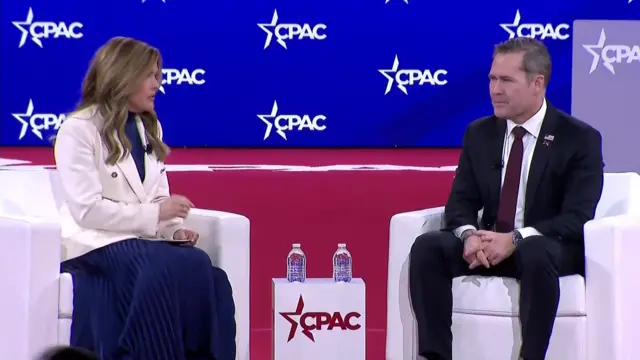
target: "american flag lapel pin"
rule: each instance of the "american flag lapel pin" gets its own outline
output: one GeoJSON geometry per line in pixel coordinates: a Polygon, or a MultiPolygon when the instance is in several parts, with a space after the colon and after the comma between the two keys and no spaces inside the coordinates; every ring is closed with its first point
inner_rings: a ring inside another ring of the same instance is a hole
{"type": "Polygon", "coordinates": [[[552,135],[545,135],[543,139],[543,145],[548,146],[549,146],[552,141],[554,140],[554,136],[552,135]]]}

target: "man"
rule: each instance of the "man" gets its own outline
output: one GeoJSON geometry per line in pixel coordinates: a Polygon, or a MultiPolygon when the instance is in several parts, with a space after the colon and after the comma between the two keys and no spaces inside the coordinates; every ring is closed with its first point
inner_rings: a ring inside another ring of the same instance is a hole
{"type": "Polygon", "coordinates": [[[454,277],[470,274],[511,277],[520,280],[520,316],[523,341],[519,356],[525,360],[544,360],[552,331],[559,301],[559,277],[574,274],[584,274],[584,254],[583,225],[593,217],[603,188],[603,164],[600,133],[588,125],[556,109],[544,99],[551,72],[551,60],[547,49],[542,43],[530,38],[514,38],[496,46],[489,78],[494,115],[474,121],[466,129],[457,171],[445,210],[446,227],[441,231],[426,233],[416,239],[410,253],[410,294],[418,324],[419,354],[429,360],[452,360],[452,281],[454,277]],[[482,208],[484,213],[478,224],[478,212],[482,208]]]}

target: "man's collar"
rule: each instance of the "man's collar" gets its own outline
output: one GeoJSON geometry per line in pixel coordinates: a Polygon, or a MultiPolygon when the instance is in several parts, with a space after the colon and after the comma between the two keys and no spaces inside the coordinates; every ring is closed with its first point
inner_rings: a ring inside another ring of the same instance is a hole
{"type": "MultiPolygon", "coordinates": [[[[543,99],[543,103],[540,109],[529,119],[521,125],[530,134],[534,136],[534,138],[538,138],[539,136],[542,125],[545,115],[547,111],[547,104],[546,99],[543,99]]],[[[507,120],[507,134],[510,134],[514,127],[519,126],[519,124],[517,124],[511,120],[507,120]]]]}

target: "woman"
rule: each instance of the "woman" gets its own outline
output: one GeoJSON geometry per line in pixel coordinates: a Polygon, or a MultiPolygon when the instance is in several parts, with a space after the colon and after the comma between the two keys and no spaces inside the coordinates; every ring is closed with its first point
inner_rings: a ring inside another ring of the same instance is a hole
{"type": "Polygon", "coordinates": [[[63,256],[62,271],[71,273],[74,280],[74,309],[70,345],[94,351],[103,359],[167,360],[196,359],[235,360],[235,313],[230,284],[224,272],[211,266],[210,258],[202,251],[193,247],[199,238],[197,233],[181,226],[193,204],[186,197],[170,195],[164,163],[169,151],[162,139],[162,130],[154,111],[154,98],[161,82],[161,58],[158,50],[142,42],[130,38],[116,37],[99,49],[91,63],[83,83],[81,101],[77,111],[69,116],[60,129],[55,140],[55,157],[65,193],[65,205],[61,210],[63,256]]]}

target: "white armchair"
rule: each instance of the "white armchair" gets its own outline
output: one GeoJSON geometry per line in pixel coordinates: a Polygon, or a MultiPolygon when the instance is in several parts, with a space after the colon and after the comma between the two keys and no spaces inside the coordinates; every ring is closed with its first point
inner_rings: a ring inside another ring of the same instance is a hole
{"type": "MultiPolygon", "coordinates": [[[[58,211],[62,203],[59,177],[55,171],[39,170],[0,170],[0,273],[0,355],[0,359],[29,360],[51,345],[69,345],[73,306],[73,283],[70,273],[60,273],[61,248],[60,227],[58,221],[58,211]]],[[[245,216],[211,210],[193,209],[186,221],[188,227],[200,233],[200,239],[197,246],[209,255],[213,264],[225,270],[232,285],[236,311],[237,333],[237,360],[249,360],[249,306],[250,222],[245,216]]]]}
{"type": "MultiPolygon", "coordinates": [[[[628,360],[637,358],[637,343],[640,338],[640,305],[640,282],[637,277],[640,272],[640,241],[640,175],[633,173],[605,174],[604,190],[596,212],[596,218],[585,225],[586,279],[578,275],[560,278],[561,294],[557,318],[547,356],[548,360],[628,360]]],[[[457,360],[478,360],[517,359],[521,341],[518,308],[519,287],[514,279],[494,277],[464,276],[453,279],[453,358],[457,360]]],[[[390,228],[386,360],[417,360],[417,330],[409,295],[408,282],[409,252],[416,237],[424,232],[442,229],[444,207],[397,214],[391,220],[390,228]]]]}

